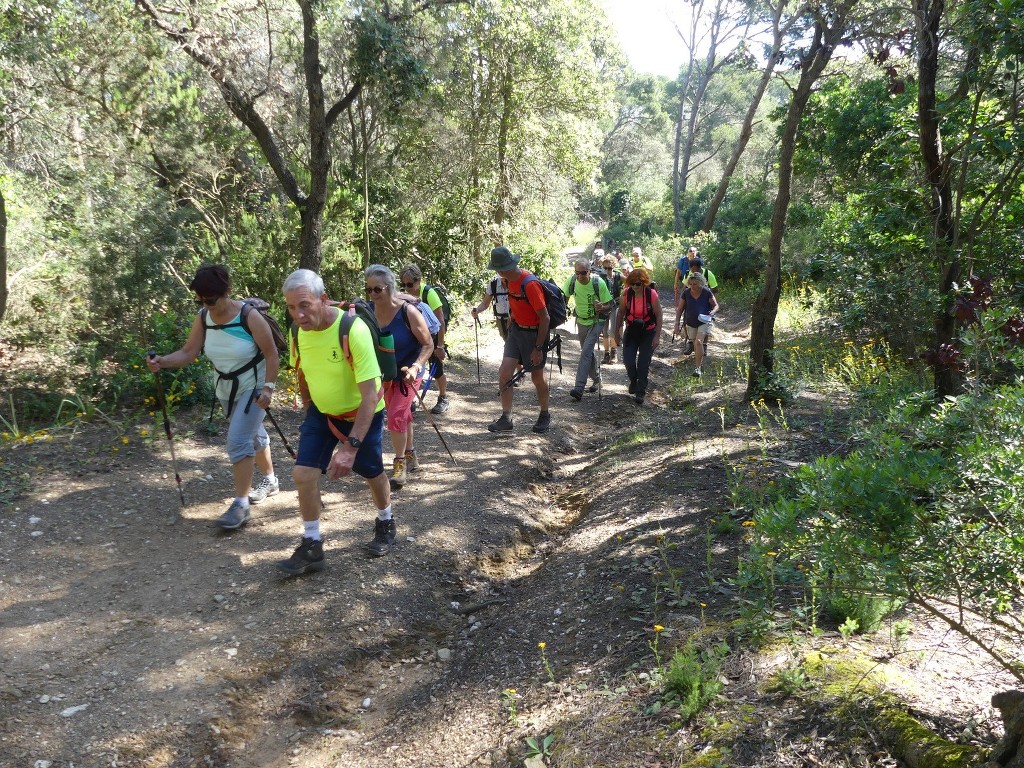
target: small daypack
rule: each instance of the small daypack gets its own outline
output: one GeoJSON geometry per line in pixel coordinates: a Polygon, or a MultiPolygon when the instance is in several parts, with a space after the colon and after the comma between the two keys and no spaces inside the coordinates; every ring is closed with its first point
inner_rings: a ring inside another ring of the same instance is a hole
{"type": "MultiPolygon", "coordinates": [[[[249,313],[254,310],[258,311],[268,323],[275,346],[282,355],[288,350],[287,340],[276,320],[269,312],[270,304],[264,299],[257,297],[248,297],[242,300],[239,322],[220,324],[207,324],[208,308],[204,306],[200,311],[200,319],[203,330],[203,351],[205,348],[206,330],[222,330],[233,327],[240,327],[251,337],[253,336],[249,323],[249,313]]],[[[214,366],[213,368],[219,379],[229,379],[232,383],[228,406],[227,416],[230,417],[238,389],[240,377],[257,366],[266,357],[257,345],[255,356],[248,362],[229,372],[222,372],[214,366]]],[[[217,399],[215,394],[211,403],[210,421],[212,421],[217,399]]],[[[246,413],[252,401],[251,397],[245,408],[246,413]]]]}
{"type": "Polygon", "coordinates": [[[499,314],[497,306],[497,301],[499,296],[509,297],[507,289],[502,290],[504,282],[500,276],[495,276],[490,282],[492,301],[491,305],[493,313],[496,318],[508,318],[509,314],[499,314]]]}
{"type": "Polygon", "coordinates": [[[539,282],[544,292],[547,310],[550,320],[549,330],[553,331],[557,327],[565,323],[567,319],[567,308],[566,299],[561,289],[554,281],[541,278],[531,273],[524,278],[521,284],[521,295],[508,294],[510,299],[527,300],[525,291],[528,283],[535,280],[539,282]]]}
{"type": "Polygon", "coordinates": [[[451,315],[451,304],[446,291],[439,285],[424,285],[422,297],[425,300],[428,295],[430,290],[434,290],[437,294],[441,302],[441,307],[446,327],[450,321],[451,315]]]}

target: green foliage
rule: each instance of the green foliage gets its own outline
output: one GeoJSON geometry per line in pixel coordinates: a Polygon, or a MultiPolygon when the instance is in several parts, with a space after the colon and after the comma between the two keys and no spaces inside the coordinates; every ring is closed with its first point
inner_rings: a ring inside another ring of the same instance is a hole
{"type": "Polygon", "coordinates": [[[865,594],[847,593],[834,593],[825,597],[823,602],[827,613],[836,621],[853,626],[853,631],[861,633],[872,633],[878,630],[883,620],[902,605],[902,601],[865,594]]]}
{"type": "Polygon", "coordinates": [[[723,686],[719,679],[722,663],[730,650],[728,645],[723,642],[704,649],[700,648],[691,641],[684,646],[676,650],[663,674],[663,693],[661,699],[661,708],[671,708],[677,710],[685,722],[701,711],[721,692],[723,686]]]}
{"type": "Polygon", "coordinates": [[[552,733],[542,738],[534,737],[528,737],[526,740],[527,750],[526,757],[546,757],[551,755],[555,734],[552,733]]]}
{"type": "MultiPolygon", "coordinates": [[[[905,600],[924,603],[945,616],[952,627],[973,637],[959,619],[961,613],[1000,620],[1011,642],[1019,645],[1019,624],[1005,620],[1010,607],[1023,598],[1024,553],[1016,533],[1024,526],[1024,478],[1018,470],[1024,461],[1024,420],[1024,380],[978,391],[934,405],[929,394],[908,398],[860,437],[863,447],[844,457],[828,456],[795,470],[788,488],[756,516],[761,546],[777,547],[783,558],[802,567],[781,572],[787,580],[826,594],[838,616],[852,618],[864,631],[876,627],[881,617],[905,600]]],[[[984,648],[1009,669],[1013,668],[1004,652],[990,646],[984,648]]]]}

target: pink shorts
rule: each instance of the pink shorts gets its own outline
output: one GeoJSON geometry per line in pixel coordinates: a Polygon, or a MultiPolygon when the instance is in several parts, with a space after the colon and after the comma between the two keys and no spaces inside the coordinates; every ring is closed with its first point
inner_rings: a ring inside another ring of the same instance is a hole
{"type": "Polygon", "coordinates": [[[390,433],[404,433],[412,422],[412,404],[416,399],[416,391],[422,384],[422,376],[413,383],[395,381],[385,391],[384,397],[387,413],[387,428],[390,433]]]}

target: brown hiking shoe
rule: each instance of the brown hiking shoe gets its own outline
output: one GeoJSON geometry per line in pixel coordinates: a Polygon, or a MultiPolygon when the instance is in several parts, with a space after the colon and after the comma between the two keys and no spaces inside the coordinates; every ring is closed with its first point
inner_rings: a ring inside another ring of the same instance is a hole
{"type": "Polygon", "coordinates": [[[390,485],[392,490],[397,490],[403,487],[407,479],[406,462],[405,458],[395,458],[393,462],[393,473],[390,479],[390,485]]]}
{"type": "Polygon", "coordinates": [[[404,456],[407,470],[410,472],[414,472],[418,471],[419,467],[417,455],[414,449],[405,450],[404,456]]]}

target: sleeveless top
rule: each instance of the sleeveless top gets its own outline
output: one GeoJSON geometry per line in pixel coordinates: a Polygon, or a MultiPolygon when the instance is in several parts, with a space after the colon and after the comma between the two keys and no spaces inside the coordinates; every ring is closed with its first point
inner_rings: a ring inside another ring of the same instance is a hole
{"type": "Polygon", "coordinates": [[[381,332],[391,332],[394,341],[395,357],[399,369],[410,365],[415,362],[421,350],[421,344],[412,331],[407,317],[402,316],[408,311],[419,311],[417,307],[402,303],[391,322],[387,325],[381,327],[381,332]]]}
{"type": "MultiPolygon", "coordinates": [[[[214,328],[216,324],[207,312],[205,319],[205,338],[203,350],[215,369],[216,396],[225,403],[231,399],[232,380],[216,374],[229,374],[249,363],[258,354],[258,346],[253,338],[241,325],[241,311],[222,328],[214,328]]],[[[261,360],[255,367],[240,374],[235,394],[236,400],[243,395],[247,398],[253,390],[261,388],[265,380],[266,360],[261,360]]]]}
{"type": "Polygon", "coordinates": [[[637,320],[645,320],[644,330],[652,330],[658,325],[653,314],[653,301],[657,294],[655,289],[646,286],[638,296],[629,289],[626,293],[626,319],[628,323],[637,320]],[[648,292],[650,292],[650,300],[648,300],[648,292]]]}

